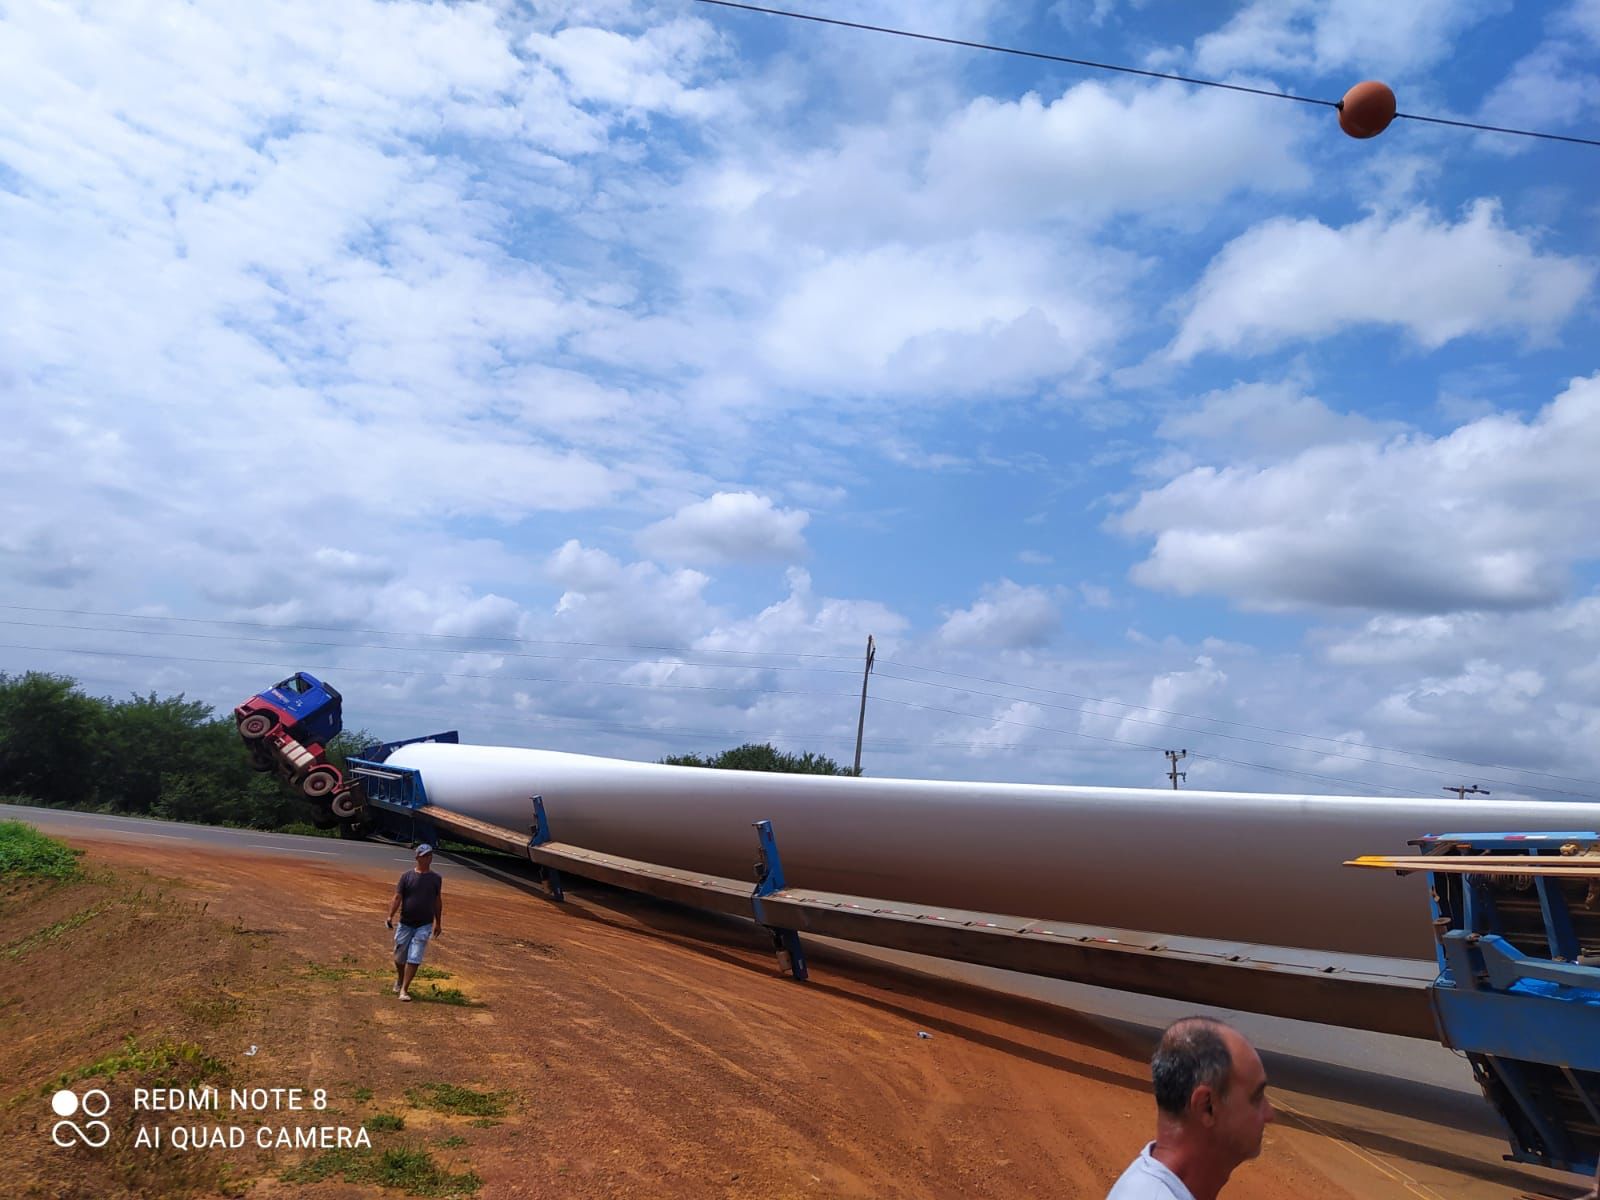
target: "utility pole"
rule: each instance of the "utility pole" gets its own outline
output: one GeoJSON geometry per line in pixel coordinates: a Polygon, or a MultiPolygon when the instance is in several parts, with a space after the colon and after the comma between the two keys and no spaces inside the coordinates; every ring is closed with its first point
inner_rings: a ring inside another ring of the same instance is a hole
{"type": "Polygon", "coordinates": [[[868,680],[875,660],[875,648],[873,636],[869,634],[867,641],[866,653],[854,760],[853,775],[857,777],[861,776],[861,759],[868,680]]]}
{"type": "Polygon", "coordinates": [[[1187,756],[1187,749],[1169,750],[1163,751],[1170,762],[1168,774],[1171,781],[1173,790],[1177,790],[1179,786],[1179,779],[1187,780],[1187,773],[1178,771],[1177,766],[1178,762],[1187,756]]]}
{"type": "Polygon", "coordinates": [[[1463,785],[1445,786],[1442,790],[1456,793],[1460,799],[1464,799],[1468,795],[1491,795],[1490,791],[1474,784],[1470,786],[1463,785]]]}

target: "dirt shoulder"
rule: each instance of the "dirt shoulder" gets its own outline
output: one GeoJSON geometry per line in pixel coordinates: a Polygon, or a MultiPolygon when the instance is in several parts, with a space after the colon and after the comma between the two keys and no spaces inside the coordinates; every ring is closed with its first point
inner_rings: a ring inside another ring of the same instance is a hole
{"type": "MultiPolygon", "coordinates": [[[[1149,1134],[1151,1107],[1142,1048],[1059,1010],[869,965],[830,963],[803,986],[780,978],[755,932],[617,893],[580,893],[563,908],[445,862],[446,922],[428,965],[449,975],[423,984],[428,1001],[403,1006],[391,993],[382,912],[403,862],[359,866],[184,847],[181,851],[76,835],[91,872],[88,882],[12,889],[0,944],[0,1031],[11,1067],[0,1101],[0,1135],[12,1152],[7,1191],[25,1196],[393,1196],[373,1180],[404,1183],[412,1194],[553,1197],[1100,1197],[1149,1134]],[[189,1089],[322,1088],[325,1112],[132,1112],[133,1088],[161,1084],[189,1089]],[[110,1144],[100,1150],[52,1145],[50,1097],[61,1076],[102,1066],[69,1087],[102,1087],[112,1099],[110,1144]],[[373,1148],[325,1152],[253,1145],[257,1121],[269,1129],[322,1125],[364,1128],[373,1148]],[[243,1148],[173,1149],[172,1128],[241,1124],[252,1138],[243,1148]],[[165,1129],[163,1147],[135,1145],[138,1127],[165,1129]]],[[[1295,1120],[1270,1129],[1263,1157],[1237,1174],[1228,1199],[1441,1195],[1351,1153],[1335,1129],[1295,1120]]],[[[1509,1175],[1453,1194],[1516,1196],[1519,1177],[1509,1175]]]]}

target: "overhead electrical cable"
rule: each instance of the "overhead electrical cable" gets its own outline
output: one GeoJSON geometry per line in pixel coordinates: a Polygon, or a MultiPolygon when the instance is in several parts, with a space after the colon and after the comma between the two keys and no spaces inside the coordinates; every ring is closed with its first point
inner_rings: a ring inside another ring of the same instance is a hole
{"type": "Polygon", "coordinates": [[[318,633],[354,633],[384,636],[439,639],[455,641],[490,642],[523,645],[546,645],[637,650],[661,653],[698,653],[712,655],[770,656],[835,660],[858,663],[861,656],[784,650],[751,651],[719,648],[698,648],[644,644],[525,638],[483,634],[457,634],[255,621],[215,618],[202,618],[93,610],[83,610],[0,604],[0,610],[53,613],[63,615],[236,626],[277,630],[302,630],[318,633]]]}
{"type": "MultiPolygon", "coordinates": [[[[532,682],[652,690],[682,690],[790,695],[855,700],[855,693],[830,693],[802,690],[759,688],[732,688],[707,685],[590,680],[393,668],[339,666],[335,670],[367,674],[476,679],[501,682],[532,682]]],[[[881,702],[996,724],[1001,724],[1153,752],[1165,752],[1163,746],[1048,726],[887,697],[877,697],[881,702]]],[[[142,659],[281,669],[283,664],[69,647],[45,647],[0,642],[0,649],[142,659]]],[[[1193,750],[1193,756],[1245,768],[1345,784],[1360,788],[1374,788],[1402,795],[1409,794],[1409,789],[1368,781],[1252,762],[1193,750]]]]}
{"type": "MultiPolygon", "coordinates": [[[[1436,778],[1451,778],[1454,774],[1411,764],[1394,763],[1337,750],[1292,746],[1262,738],[1216,730],[1201,730],[1126,714],[1096,713],[1090,708],[1038,700],[1025,700],[1015,696],[969,688],[962,690],[967,694],[1036,705],[1040,707],[1134,723],[1204,737],[1213,737],[1278,749],[1357,761],[1394,769],[1410,771],[1436,778]]],[[[1483,776],[1484,781],[1539,790],[1538,786],[1499,776],[1483,776]]],[[[878,678],[910,682],[929,687],[928,682],[879,670],[878,678]]],[[[1576,794],[1565,788],[1543,788],[1565,794],[1576,794]]]]}
{"type": "MultiPolygon", "coordinates": [[[[1456,774],[1406,763],[1395,763],[1367,756],[1293,745],[1216,730],[1201,730],[1124,714],[1099,714],[1086,707],[1059,704],[1038,700],[1028,700],[1012,695],[953,685],[880,671],[881,678],[994,699],[1024,702],[1086,716],[1103,715],[1109,718],[1202,737],[1210,736],[1262,746],[1270,749],[1301,754],[1316,754],[1359,762],[1378,768],[1403,771],[1433,779],[1454,779],[1456,774]]],[[[357,650],[372,649],[406,652],[410,651],[460,654],[465,652],[456,647],[396,646],[369,643],[315,642],[186,632],[137,630],[22,621],[0,618],[0,624],[39,628],[64,629],[78,632],[128,633],[161,636],[180,637],[288,646],[313,646],[343,650],[357,650]]],[[[436,674],[448,677],[478,678],[560,683],[567,685],[591,683],[597,686],[616,687],[620,686],[647,689],[652,687],[781,695],[805,695],[835,697],[839,694],[764,688],[663,682],[653,683],[548,677],[467,674],[424,670],[407,673],[422,676],[436,674]]],[[[770,670],[854,675],[854,671],[837,668],[744,664],[715,665],[584,656],[541,655],[497,650],[493,654],[551,661],[576,663],[595,662],[628,666],[690,666],[700,670],[770,670]]],[[[1505,786],[1560,795],[1600,799],[1596,796],[1567,787],[1548,787],[1512,778],[1485,776],[1483,781],[1505,786]]],[[[1000,686],[1038,691],[1084,699],[1094,703],[1110,703],[1136,708],[1144,707],[1086,697],[997,680],[986,680],[1000,686]]],[[[1329,741],[1365,749],[1381,749],[1358,743],[1340,743],[1335,740],[1287,731],[1275,731],[1287,736],[1329,741]]],[[[979,677],[904,664],[898,664],[912,669],[967,679],[975,679],[979,677]]],[[[193,659],[180,656],[134,655],[133,657],[169,657],[179,661],[220,662],[221,660],[193,659]]],[[[1148,709],[1196,720],[1221,721],[1192,714],[1173,714],[1170,710],[1148,709]]],[[[1552,776],[1544,772],[1530,771],[1526,774],[1570,780],[1572,777],[1552,776]]],[[[978,720],[994,720],[999,719],[979,714],[961,714],[978,720]]],[[[1437,755],[1421,755],[1438,761],[1460,762],[1437,755]]],[[[66,652],[91,653],[118,653],[113,651],[79,650],[66,652]]],[[[370,670],[343,664],[337,670],[370,670]]],[[[1071,731],[1077,736],[1092,738],[1097,736],[1079,731],[1071,731]]],[[[1316,773],[1302,772],[1310,777],[1323,778],[1316,773]]],[[[1501,769],[1516,773],[1518,768],[1506,767],[1501,769]]],[[[1402,750],[1392,750],[1399,755],[1412,753],[1402,750]]],[[[1590,784],[1595,781],[1571,780],[1590,784]]],[[[1206,755],[1221,760],[1219,755],[1206,755]]],[[[1221,722],[1241,725],[1245,723],[1221,722]]],[[[391,668],[371,670],[396,670],[391,668]]]]}
{"type": "MultiPolygon", "coordinates": [[[[1600,787],[1600,779],[1570,776],[1507,764],[1466,759],[1428,752],[1313,734],[1123,701],[913,664],[891,659],[881,659],[883,664],[966,680],[1093,703],[1115,705],[1119,707],[1277,734],[1284,736],[1456,764],[1483,770],[1497,770],[1561,781],[1600,787]]],[[[1284,747],[1314,752],[1311,747],[1284,747]]],[[[1212,731],[1194,730],[1201,735],[1212,731]]]]}
{"type": "MultiPolygon", "coordinates": [[[[1484,762],[1207,716],[885,659],[889,666],[1029,692],[1239,728],[1370,752],[1391,754],[1600,788],[1600,780],[1569,776],[1506,764],[1484,762]]],[[[402,646],[365,642],[318,642],[292,636],[292,629],[375,634],[405,638],[438,638],[476,640],[472,635],[433,634],[311,626],[281,626],[268,623],[1,605],[0,610],[46,612],[61,615],[108,617],[154,622],[233,624],[284,632],[286,638],[251,638],[246,636],[30,622],[0,618],[0,625],[176,637],[355,650],[374,649],[404,652],[465,654],[472,650],[456,646],[402,646]]],[[[767,663],[717,664],[572,655],[547,655],[496,649],[495,654],[556,662],[688,666],[703,670],[732,669],[840,674],[855,677],[859,668],[800,667],[767,663]]],[[[1454,773],[1354,754],[1348,754],[1122,715],[1121,719],[1180,732],[1247,742],[1296,753],[1313,753],[1453,779],[1454,773]]],[[[950,691],[1007,700],[1020,700],[1066,711],[1094,715],[1090,709],[1047,702],[895,674],[879,668],[879,677],[950,691]]],[[[487,640],[512,644],[567,645],[579,648],[629,648],[669,654],[728,653],[755,655],[761,651],[702,651],[685,648],[634,647],[624,643],[597,643],[499,637],[487,640]]],[[[1514,778],[1487,776],[1484,781],[1562,794],[1585,795],[1568,788],[1545,788],[1514,778]]],[[[848,656],[773,651],[783,656],[856,661],[848,656]]]]}
{"type": "MultiPolygon", "coordinates": [[[[1339,101],[1297,95],[1286,92],[1073,57],[1047,52],[924,33],[895,27],[877,25],[727,0],[694,0],[703,4],[793,20],[1073,66],[1094,70],[1162,80],[1335,109],[1340,107],[1339,101]]],[[[1496,126],[1467,121],[1395,111],[1394,118],[1537,139],[1600,147],[1600,140],[1538,131],[1496,126]]]]}
{"type": "MultiPolygon", "coordinates": [[[[237,634],[212,634],[182,631],[158,631],[120,627],[103,627],[27,621],[0,618],[0,625],[33,628],[71,630],[75,632],[121,633],[143,636],[172,637],[283,646],[327,648],[346,650],[381,650],[411,653],[435,653],[461,656],[475,653],[567,663],[599,663],[635,666],[644,665],[682,666],[708,670],[772,671],[839,674],[856,677],[860,668],[848,668],[750,663],[732,663],[712,664],[598,656],[542,654],[503,649],[481,650],[460,647],[408,646],[366,642],[334,642],[284,638],[260,638],[237,634]]],[[[689,650],[665,653],[694,654],[698,651],[689,650]]]]}

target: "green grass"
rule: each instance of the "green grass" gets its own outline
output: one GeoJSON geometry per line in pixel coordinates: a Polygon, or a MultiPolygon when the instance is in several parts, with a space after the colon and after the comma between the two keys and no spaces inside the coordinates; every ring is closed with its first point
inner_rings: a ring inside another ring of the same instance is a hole
{"type": "Polygon", "coordinates": [[[337,1150],[326,1152],[284,1173],[281,1178],[286,1182],[313,1183],[339,1177],[345,1182],[400,1189],[411,1195],[426,1197],[470,1196],[481,1188],[481,1179],[471,1171],[453,1175],[437,1164],[427,1150],[414,1146],[403,1146],[383,1150],[337,1150]]]}
{"type": "Polygon", "coordinates": [[[374,1094],[371,1088],[365,1087],[360,1087],[354,1090],[353,1097],[356,1102],[366,1102],[372,1099],[374,1094]]]}
{"type": "Polygon", "coordinates": [[[453,1149],[466,1144],[466,1138],[459,1135],[452,1135],[442,1139],[437,1144],[442,1148],[453,1149]]]}
{"type": "Polygon", "coordinates": [[[325,838],[334,838],[338,837],[337,827],[321,829],[308,822],[292,822],[278,827],[271,831],[276,833],[325,838]]]}
{"type": "Polygon", "coordinates": [[[453,978],[451,973],[440,969],[428,966],[420,966],[415,976],[417,979],[439,980],[453,978]]]}
{"type": "Polygon", "coordinates": [[[417,1107],[429,1108],[452,1115],[478,1117],[497,1117],[506,1115],[508,1092],[481,1092],[455,1085],[434,1082],[406,1091],[407,1100],[417,1107]]]}
{"type": "Polygon", "coordinates": [[[441,987],[436,984],[430,984],[427,990],[413,987],[411,994],[414,1000],[425,1002],[465,1007],[479,1007],[480,1003],[469,998],[459,988],[449,987],[441,987]]]}
{"type": "Polygon", "coordinates": [[[0,879],[43,878],[65,881],[79,876],[78,858],[82,852],[44,835],[32,826],[16,821],[0,821],[0,879]]]}
{"type": "Polygon", "coordinates": [[[153,1076],[157,1082],[167,1082],[180,1076],[191,1081],[209,1078],[227,1079],[228,1070],[221,1060],[207,1054],[195,1043],[166,1040],[142,1048],[135,1037],[129,1035],[121,1050],[74,1070],[63,1073],[40,1090],[50,1092],[82,1079],[101,1078],[113,1080],[125,1072],[153,1076]]]}
{"type": "Polygon", "coordinates": [[[348,967],[326,966],[312,962],[305,965],[304,972],[305,976],[312,979],[335,982],[342,981],[355,977],[373,977],[381,973],[348,967]]]}
{"type": "Polygon", "coordinates": [[[405,1118],[396,1114],[381,1113],[366,1117],[363,1123],[369,1130],[388,1132],[399,1131],[405,1129],[405,1118]]]}
{"type": "Polygon", "coordinates": [[[72,914],[6,946],[1,952],[7,959],[17,959],[37,948],[54,940],[68,932],[85,924],[100,914],[109,904],[104,902],[72,914]]]}

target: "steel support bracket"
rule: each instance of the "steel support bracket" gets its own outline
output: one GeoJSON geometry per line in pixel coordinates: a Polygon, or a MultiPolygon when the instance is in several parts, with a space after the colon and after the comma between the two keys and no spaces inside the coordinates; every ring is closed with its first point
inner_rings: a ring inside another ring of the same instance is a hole
{"type": "MultiPolygon", "coordinates": [[[[551,840],[551,833],[542,795],[534,795],[532,799],[535,820],[530,829],[529,851],[551,840]]],[[[558,903],[564,902],[564,889],[559,871],[554,868],[535,863],[549,899],[558,903]]]]}
{"type": "Polygon", "coordinates": [[[774,951],[781,971],[790,975],[797,981],[806,981],[808,973],[801,940],[796,930],[774,926],[767,918],[763,898],[784,890],[786,884],[780,856],[770,820],[754,821],[758,842],[758,856],[755,866],[756,883],[751,898],[752,912],[755,920],[767,929],[773,940],[774,951]]]}

